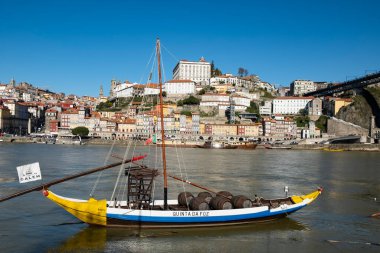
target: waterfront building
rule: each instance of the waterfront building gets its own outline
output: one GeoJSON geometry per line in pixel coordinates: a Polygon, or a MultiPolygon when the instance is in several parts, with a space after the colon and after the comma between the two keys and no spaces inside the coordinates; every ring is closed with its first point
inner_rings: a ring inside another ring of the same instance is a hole
{"type": "MultiPolygon", "coordinates": [[[[56,128],[54,132],[51,128],[52,125],[50,124],[53,120],[55,122],[59,122],[58,119],[58,111],[52,108],[45,110],[45,133],[56,132],[57,132],[57,130],[56,128]]],[[[53,127],[55,128],[55,124],[53,124],[53,127]]]]}
{"type": "Polygon", "coordinates": [[[157,118],[155,114],[152,112],[147,112],[143,113],[136,115],[136,137],[142,138],[145,139],[151,137],[154,128],[157,122],[157,118]]]}
{"type": "Polygon", "coordinates": [[[202,56],[201,59],[197,62],[190,61],[184,60],[179,61],[173,70],[173,80],[190,80],[203,85],[208,85],[210,81],[211,75],[211,63],[207,62],[202,56]]]}
{"type": "Polygon", "coordinates": [[[237,125],[237,134],[238,136],[249,137],[258,137],[259,135],[259,128],[261,124],[259,123],[255,124],[243,124],[237,125]]]}
{"type": "Polygon", "coordinates": [[[191,116],[192,122],[192,134],[199,134],[200,132],[200,117],[199,113],[192,113],[192,118],[191,116]]]}
{"type": "Polygon", "coordinates": [[[0,133],[9,133],[11,128],[11,122],[10,117],[11,119],[11,114],[9,108],[1,104],[0,105],[0,133]]]}
{"type": "Polygon", "coordinates": [[[293,96],[301,96],[306,93],[311,92],[316,90],[316,86],[313,81],[307,80],[294,80],[290,85],[290,95],[293,96]]]}
{"type": "Polygon", "coordinates": [[[10,115],[9,121],[10,125],[10,127],[9,132],[12,133],[16,134],[21,135],[28,133],[30,133],[31,126],[30,125],[30,118],[28,110],[28,106],[27,106],[22,103],[16,101],[16,100],[10,99],[12,100],[3,100],[3,105],[7,107],[9,109],[10,115]]]}
{"type": "Polygon", "coordinates": [[[274,118],[268,117],[264,117],[262,121],[263,132],[263,136],[270,138],[273,140],[286,140],[293,139],[297,138],[297,128],[296,123],[292,118],[286,117],[280,115],[276,115],[274,118]]]}
{"type": "Polygon", "coordinates": [[[237,135],[237,125],[233,124],[205,124],[205,134],[220,137],[230,136],[233,135],[237,135]]]}
{"type": "Polygon", "coordinates": [[[307,103],[313,99],[313,97],[279,97],[274,99],[273,100],[273,109],[272,113],[275,114],[289,115],[293,115],[298,114],[301,109],[305,109],[307,103]]]}
{"type": "Polygon", "coordinates": [[[165,82],[164,87],[165,92],[166,90],[167,97],[176,96],[192,95],[196,93],[195,84],[195,82],[191,80],[181,80],[176,79],[165,82]]]}
{"type": "Polygon", "coordinates": [[[136,126],[136,120],[134,119],[124,119],[116,121],[116,132],[115,130],[116,139],[121,140],[125,140],[131,138],[135,136],[136,126]]]}

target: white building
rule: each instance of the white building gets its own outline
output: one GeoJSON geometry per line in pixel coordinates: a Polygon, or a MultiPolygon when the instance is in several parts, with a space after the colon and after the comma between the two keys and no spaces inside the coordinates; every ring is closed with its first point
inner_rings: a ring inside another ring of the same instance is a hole
{"type": "Polygon", "coordinates": [[[231,95],[232,99],[235,103],[237,105],[242,105],[248,107],[250,106],[250,102],[251,100],[249,98],[235,94],[231,95]]]}
{"type": "Polygon", "coordinates": [[[125,97],[132,97],[133,95],[133,87],[135,85],[127,81],[126,82],[116,85],[112,93],[113,93],[114,96],[118,98],[125,97]]]}
{"type": "Polygon", "coordinates": [[[210,78],[210,85],[215,86],[215,85],[224,84],[232,84],[238,87],[242,87],[250,89],[254,87],[255,83],[253,81],[245,79],[240,77],[234,76],[231,74],[228,74],[220,76],[210,78]]]}
{"type": "Polygon", "coordinates": [[[173,96],[184,95],[195,94],[196,91],[195,86],[195,82],[190,80],[170,80],[165,83],[165,90],[167,94],[167,96],[173,96]]]}
{"type": "MultiPolygon", "coordinates": [[[[215,107],[219,110],[223,110],[223,111],[227,109],[227,107],[231,105],[230,98],[231,97],[227,94],[206,94],[201,96],[200,108],[205,107],[215,107]]],[[[250,106],[250,100],[251,99],[240,96],[236,96],[231,98],[234,102],[235,110],[238,111],[243,111],[248,107],[250,106]]]]}
{"type": "Polygon", "coordinates": [[[159,84],[155,84],[151,83],[149,84],[147,84],[144,89],[144,95],[158,95],[160,93],[160,89],[159,84]]]}
{"type": "Polygon", "coordinates": [[[207,63],[203,57],[198,61],[200,62],[193,62],[185,60],[181,60],[175,67],[173,70],[173,79],[176,80],[191,80],[197,83],[208,84],[210,80],[211,76],[211,65],[208,61],[207,63]]]}
{"type": "Polygon", "coordinates": [[[305,109],[307,103],[313,99],[313,97],[278,97],[273,100],[273,114],[278,114],[291,115],[298,114],[301,109],[305,109]]]}
{"type": "Polygon", "coordinates": [[[313,81],[307,80],[294,80],[290,85],[290,94],[293,96],[297,96],[302,95],[306,93],[311,92],[316,90],[316,86],[313,81]]]}
{"type": "Polygon", "coordinates": [[[275,86],[267,82],[263,82],[261,81],[256,84],[257,87],[267,91],[269,92],[273,92],[277,89],[274,87],[275,86]]]}
{"type": "Polygon", "coordinates": [[[259,111],[260,115],[264,115],[268,116],[272,114],[272,101],[270,100],[266,100],[268,101],[263,101],[263,104],[261,105],[259,105],[259,111]]]}
{"type": "Polygon", "coordinates": [[[217,102],[229,102],[229,95],[227,94],[215,94],[211,93],[209,94],[205,94],[201,96],[201,101],[204,102],[216,101],[217,102]]]}

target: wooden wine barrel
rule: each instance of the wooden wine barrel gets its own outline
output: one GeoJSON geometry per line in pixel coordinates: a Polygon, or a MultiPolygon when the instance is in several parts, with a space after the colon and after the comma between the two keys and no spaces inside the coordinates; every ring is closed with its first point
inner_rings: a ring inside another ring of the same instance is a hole
{"type": "Polygon", "coordinates": [[[191,199],[190,205],[190,209],[193,210],[210,210],[209,205],[206,201],[205,198],[201,197],[195,197],[191,199]]]}
{"type": "Polygon", "coordinates": [[[178,199],[178,204],[181,206],[187,206],[189,205],[191,201],[194,197],[192,194],[193,193],[187,192],[181,192],[180,194],[179,192],[178,199]]]}
{"type": "Polygon", "coordinates": [[[231,201],[230,203],[230,199],[219,196],[215,196],[217,197],[213,197],[210,202],[210,206],[215,210],[221,210],[232,209],[233,207],[231,201]]]}
{"type": "Polygon", "coordinates": [[[208,192],[200,192],[199,194],[198,192],[198,197],[201,197],[202,198],[209,204],[212,198],[212,194],[208,192]]]}
{"type": "Polygon", "coordinates": [[[236,195],[238,196],[233,196],[231,200],[232,204],[234,207],[235,208],[248,208],[252,207],[252,201],[248,198],[246,196],[240,195],[236,195]]]}
{"type": "Polygon", "coordinates": [[[231,199],[233,195],[231,195],[233,194],[227,191],[219,191],[218,193],[217,191],[217,196],[225,197],[226,198],[231,199]]]}

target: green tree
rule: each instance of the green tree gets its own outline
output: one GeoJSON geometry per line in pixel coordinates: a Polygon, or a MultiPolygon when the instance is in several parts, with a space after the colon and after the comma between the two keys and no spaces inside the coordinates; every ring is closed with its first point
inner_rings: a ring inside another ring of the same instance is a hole
{"type": "Polygon", "coordinates": [[[183,104],[190,105],[196,105],[198,104],[199,106],[200,102],[200,99],[197,98],[191,95],[189,97],[183,100],[183,104]]]}
{"type": "Polygon", "coordinates": [[[246,112],[259,114],[259,107],[253,100],[252,102],[251,100],[250,105],[251,106],[247,107],[246,112]]]}
{"type": "Polygon", "coordinates": [[[297,127],[304,127],[309,124],[310,118],[307,116],[297,116],[299,117],[295,117],[294,120],[296,121],[297,127]]]}
{"type": "Polygon", "coordinates": [[[215,68],[215,65],[213,61],[211,63],[211,77],[219,76],[223,74],[222,73],[221,70],[220,70],[217,68],[215,68]]]}
{"type": "Polygon", "coordinates": [[[82,137],[88,136],[89,132],[89,129],[85,127],[81,126],[79,127],[75,127],[77,128],[72,129],[72,134],[74,135],[78,135],[82,137]]]}
{"type": "Polygon", "coordinates": [[[98,103],[100,104],[96,106],[98,107],[96,107],[98,111],[101,111],[106,110],[112,107],[113,105],[113,103],[109,101],[104,102],[98,103]]]}
{"type": "Polygon", "coordinates": [[[190,111],[184,110],[180,112],[181,115],[192,116],[192,112],[190,111]]]}
{"type": "Polygon", "coordinates": [[[316,127],[317,127],[323,132],[327,132],[327,125],[328,117],[324,115],[321,115],[317,121],[316,122],[316,127]]]}
{"type": "Polygon", "coordinates": [[[300,109],[299,112],[300,115],[303,116],[307,116],[308,112],[306,109],[300,109]]]}
{"type": "Polygon", "coordinates": [[[240,67],[238,69],[238,76],[241,77],[249,75],[248,74],[248,70],[244,68],[240,67]]]}

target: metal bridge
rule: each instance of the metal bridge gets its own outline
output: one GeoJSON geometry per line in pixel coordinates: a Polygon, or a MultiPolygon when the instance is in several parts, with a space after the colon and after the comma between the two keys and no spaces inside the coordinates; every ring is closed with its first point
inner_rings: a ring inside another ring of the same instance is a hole
{"type": "Polygon", "coordinates": [[[314,96],[316,97],[332,95],[332,94],[349,90],[356,89],[361,89],[369,85],[373,84],[380,83],[380,71],[375,73],[366,75],[359,78],[339,83],[335,84],[330,83],[327,88],[322,89],[311,92],[306,93],[302,96],[314,96]]]}

